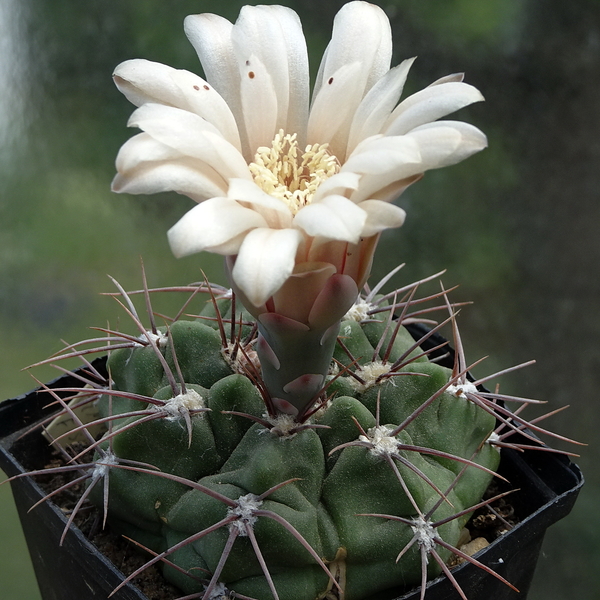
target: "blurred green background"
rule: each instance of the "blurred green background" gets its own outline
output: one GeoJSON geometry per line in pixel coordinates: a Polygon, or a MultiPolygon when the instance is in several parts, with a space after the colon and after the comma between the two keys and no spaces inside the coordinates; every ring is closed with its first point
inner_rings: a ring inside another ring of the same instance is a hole
{"type": "MultiPolygon", "coordinates": [[[[470,361],[489,354],[478,375],[536,357],[538,365],[502,378],[503,391],[547,400],[551,409],[570,403],[570,410],[552,421],[552,428],[589,444],[578,461],[588,481],[571,516],[549,530],[529,600],[600,597],[600,582],[591,570],[600,563],[600,446],[597,433],[600,419],[600,275],[600,2],[593,0],[393,0],[376,2],[389,14],[394,32],[395,64],[406,57],[419,56],[408,81],[411,92],[450,72],[467,71],[466,80],[480,88],[488,100],[457,115],[487,132],[491,148],[455,168],[430,173],[399,200],[409,215],[403,228],[384,237],[379,249],[374,279],[402,261],[408,264],[395,280],[399,285],[445,268],[444,285],[461,285],[453,299],[476,301],[462,312],[459,321],[470,361]]],[[[134,133],[124,127],[132,108],[112,85],[110,76],[115,65],[128,58],[142,57],[198,72],[198,61],[181,28],[185,14],[214,11],[234,20],[243,2],[223,0],[118,0],[0,0],[0,398],[8,398],[35,387],[30,375],[20,370],[61,348],[61,339],[74,341],[89,335],[88,326],[114,323],[119,313],[114,302],[97,294],[111,289],[108,273],[130,289],[140,286],[139,256],[143,257],[151,286],[198,281],[202,267],[213,280],[224,282],[220,259],[204,255],[175,261],[167,246],[165,232],[192,203],[175,193],[145,198],[112,195],[109,189],[118,147],[134,133]]],[[[0,488],[0,588],[3,600],[39,600],[39,595],[7,485],[0,488]]],[[[343,1],[300,0],[286,3],[301,14],[315,69],[329,37],[332,19],[343,1]]],[[[34,374],[42,380],[56,376],[50,369],[37,369],[34,374]]]]}

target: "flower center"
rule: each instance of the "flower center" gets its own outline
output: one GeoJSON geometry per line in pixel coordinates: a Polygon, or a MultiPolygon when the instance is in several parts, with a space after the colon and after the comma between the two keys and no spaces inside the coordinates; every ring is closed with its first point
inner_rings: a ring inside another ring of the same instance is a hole
{"type": "Polygon", "coordinates": [[[340,164],[337,158],[328,152],[328,144],[318,144],[308,145],[302,154],[299,149],[296,134],[285,134],[281,129],[274,139],[270,148],[266,147],[258,148],[254,162],[249,164],[249,168],[257,185],[270,195],[278,198],[286,203],[294,215],[303,207],[310,203],[314,194],[322,182],[338,172],[340,168],[340,164]]]}

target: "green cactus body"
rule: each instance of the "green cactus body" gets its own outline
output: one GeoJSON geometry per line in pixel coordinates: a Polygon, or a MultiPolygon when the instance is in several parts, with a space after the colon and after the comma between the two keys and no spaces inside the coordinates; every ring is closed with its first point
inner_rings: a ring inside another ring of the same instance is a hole
{"type": "MultiPolygon", "coordinates": [[[[228,359],[214,321],[178,321],[158,335],[158,345],[170,368],[183,374],[186,392],[199,402],[192,411],[180,397],[176,410],[164,406],[177,397],[156,354],[148,345],[113,351],[107,364],[116,389],[152,397],[158,404],[114,396],[101,399],[102,413],[142,412],[115,420],[112,450],[118,458],[143,462],[203,486],[197,489],[157,474],[111,468],[109,514],[117,528],[159,553],[190,539],[166,558],[196,577],[191,579],[168,563],[164,575],[188,594],[201,592],[215,569],[221,569],[219,581],[235,592],[262,600],[274,597],[258,556],[263,558],[281,600],[316,600],[325,596],[340,597],[331,579],[314,556],[320,557],[344,589],[344,600],[359,600],[392,587],[417,585],[421,580],[421,558],[417,542],[396,562],[397,556],[415,535],[418,526],[382,517],[388,515],[411,519],[431,511],[429,522],[443,520],[479,502],[491,479],[491,474],[449,456],[475,461],[490,470],[497,469],[500,454],[486,442],[495,425],[495,417],[459,394],[446,392],[429,401],[450,380],[452,371],[427,359],[419,348],[408,353],[405,366],[392,376],[386,376],[386,368],[409,351],[414,340],[403,327],[392,339],[385,323],[342,321],[339,336],[359,363],[355,370],[363,383],[342,371],[326,391],[333,398],[313,415],[306,427],[288,430],[284,416],[271,429],[265,426],[265,406],[255,384],[228,359]],[[394,435],[390,435],[427,401],[426,409],[394,435]],[[149,419],[149,414],[162,412],[160,418],[149,419]],[[448,490],[446,500],[439,493],[448,490]]],[[[437,527],[434,533],[451,545],[456,545],[467,514],[437,527]]],[[[340,345],[333,356],[345,366],[352,362],[340,345]]],[[[429,576],[440,571],[436,561],[428,561],[429,576]]],[[[92,495],[101,506],[103,491],[94,488],[92,495]]],[[[446,560],[450,552],[439,546],[437,553],[446,560]]],[[[227,301],[219,301],[224,314],[228,308],[227,301]]]]}

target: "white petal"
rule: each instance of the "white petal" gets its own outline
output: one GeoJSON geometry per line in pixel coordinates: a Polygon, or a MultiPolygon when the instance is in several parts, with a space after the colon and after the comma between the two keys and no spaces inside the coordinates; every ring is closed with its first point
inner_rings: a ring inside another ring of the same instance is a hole
{"type": "Polygon", "coordinates": [[[356,82],[360,89],[360,98],[389,70],[392,53],[392,40],[389,20],[381,8],[366,2],[349,2],[342,7],[335,17],[331,41],[323,58],[315,86],[315,93],[343,66],[357,61],[364,64],[360,79],[356,82]]]}
{"type": "Polygon", "coordinates": [[[184,108],[180,91],[170,75],[176,70],[163,64],[142,59],[132,59],[119,64],[114,71],[113,78],[117,87],[134,105],[139,106],[147,102],[159,103],[184,108]]]}
{"type": "MultiPolygon", "coordinates": [[[[253,6],[243,6],[232,32],[232,40],[242,76],[247,72],[246,66],[251,68],[254,66],[246,63],[255,57],[269,74],[274,88],[276,98],[275,105],[278,110],[286,114],[289,101],[289,77],[287,55],[287,48],[284,34],[276,16],[277,9],[290,10],[283,7],[253,6]]],[[[274,120],[278,129],[284,127],[284,120],[281,114],[274,120]]]]}
{"type": "MultiPolygon", "coordinates": [[[[391,25],[388,18],[383,9],[374,5],[368,4],[372,12],[376,13],[376,18],[379,25],[379,32],[376,38],[376,49],[373,60],[370,67],[365,92],[369,91],[376,82],[390,69],[393,50],[391,25]]],[[[362,22],[359,26],[363,37],[365,34],[366,24],[362,22]]],[[[375,22],[375,16],[372,21],[375,22]]]]}
{"type": "Polygon", "coordinates": [[[324,75],[325,67],[327,64],[327,60],[331,43],[330,41],[325,49],[323,54],[315,80],[311,102],[311,111],[312,109],[312,104],[314,103],[315,99],[323,84],[324,75]]]}
{"type": "MultiPolygon", "coordinates": [[[[233,25],[230,21],[218,15],[206,13],[187,16],[184,21],[184,31],[197,53],[207,79],[225,99],[230,106],[240,107],[239,94],[239,73],[236,62],[231,36],[233,25]]],[[[236,117],[241,116],[241,112],[235,113],[236,117]]]]}
{"type": "Polygon", "coordinates": [[[346,192],[358,189],[361,177],[358,173],[348,172],[339,172],[324,181],[317,189],[313,197],[312,202],[317,203],[323,198],[328,195],[346,195],[346,192]]]}
{"type": "Polygon", "coordinates": [[[236,120],[240,134],[244,156],[248,160],[253,157],[249,151],[245,131],[240,90],[240,74],[234,50],[232,39],[233,23],[222,17],[214,14],[206,13],[187,16],[184,21],[184,29],[187,36],[197,53],[202,65],[207,80],[224,99],[230,108],[236,120]]]}
{"type": "Polygon", "coordinates": [[[399,207],[390,203],[377,200],[367,200],[358,204],[367,214],[367,219],[362,232],[362,237],[369,237],[389,228],[393,228],[400,227],[404,222],[406,215],[405,211],[399,207]]]}
{"type": "Polygon", "coordinates": [[[244,6],[231,34],[243,79],[246,63],[253,55],[262,63],[272,79],[277,101],[276,131],[282,129],[287,133],[299,133],[304,137],[308,108],[309,81],[308,72],[308,55],[300,21],[296,13],[287,7],[271,5],[272,6],[244,6]]]}
{"type": "Polygon", "coordinates": [[[345,150],[347,143],[347,128],[356,106],[362,97],[362,90],[355,84],[363,68],[362,63],[355,62],[343,66],[329,77],[313,101],[309,117],[307,142],[311,144],[318,143],[330,143],[329,149],[342,163],[345,159],[345,150]],[[334,140],[340,129],[342,134],[342,140],[334,140]]]}
{"type": "Polygon", "coordinates": [[[197,202],[216,196],[220,196],[225,193],[227,185],[217,173],[205,164],[200,167],[189,159],[180,159],[167,162],[142,162],[129,170],[119,172],[115,177],[112,184],[112,190],[118,193],[143,194],[152,194],[160,192],[175,191],[188,196],[197,202]]]}
{"type": "Polygon", "coordinates": [[[212,168],[203,162],[186,157],[176,150],[157,141],[144,132],[128,140],[120,149],[116,160],[117,174],[113,181],[112,190],[119,193],[144,194],[172,191],[187,195],[197,202],[216,196],[222,196],[227,192],[228,183],[212,168]]]}
{"type": "Polygon", "coordinates": [[[372,194],[371,199],[376,200],[380,200],[384,202],[392,202],[396,199],[411,185],[418,181],[424,176],[420,173],[403,179],[397,180],[382,188],[380,184],[375,187],[377,187],[376,192],[372,194]]]}
{"type": "Polygon", "coordinates": [[[224,139],[216,129],[208,122],[195,114],[175,108],[154,104],[144,104],[133,113],[128,125],[138,127],[160,142],[173,148],[185,155],[204,161],[222,175],[226,180],[232,177],[245,178],[251,178],[246,162],[237,149],[224,139]]]}
{"type": "MultiPolygon", "coordinates": [[[[368,173],[363,175],[358,189],[350,195],[350,199],[358,203],[371,198],[382,199],[380,193],[396,182],[402,181],[421,173],[426,169],[419,140],[412,136],[375,137],[361,143],[347,163],[341,167],[343,172],[355,165],[356,169],[366,170],[366,166],[373,166],[374,174],[368,173]],[[378,156],[387,169],[377,171],[377,163],[373,158],[378,156]],[[410,139],[415,143],[412,155],[408,154],[411,150],[407,143],[410,139]],[[370,158],[370,149],[374,153],[370,158]],[[360,164],[363,159],[366,165],[360,164]]],[[[390,199],[397,197],[393,194],[390,199]]]]}
{"type": "Polygon", "coordinates": [[[283,229],[277,230],[271,229],[260,228],[250,231],[245,237],[238,254],[232,273],[233,279],[252,304],[258,307],[264,304],[283,284],[292,273],[294,267],[296,251],[302,239],[302,235],[297,229],[283,229]]]}
{"type": "Polygon", "coordinates": [[[262,146],[270,147],[276,133],[277,113],[278,108],[277,101],[277,96],[274,85],[273,78],[260,59],[253,54],[245,62],[241,72],[241,96],[244,124],[248,140],[249,150],[253,159],[258,148],[262,146]]]}
{"type": "Polygon", "coordinates": [[[287,44],[287,52],[289,75],[289,104],[285,131],[291,133],[297,133],[300,147],[306,145],[306,136],[310,90],[310,83],[308,54],[306,43],[299,17],[295,12],[284,7],[270,6],[271,10],[280,9],[278,16],[287,44]]]}
{"type": "Polygon", "coordinates": [[[418,142],[422,157],[424,170],[452,165],[463,160],[487,147],[487,138],[478,128],[467,123],[456,121],[441,121],[421,126],[407,134],[418,142]]]}
{"type": "Polygon", "coordinates": [[[349,134],[353,116],[365,95],[380,78],[389,70],[392,52],[392,41],[389,21],[381,8],[366,2],[357,2],[346,3],[336,15],[331,40],[323,57],[315,85],[309,123],[309,143],[328,141],[331,150],[341,162],[345,161],[349,134]],[[322,128],[331,118],[336,120],[336,128],[327,127],[328,135],[321,139],[313,121],[312,114],[317,107],[317,103],[323,101],[322,96],[332,79],[340,76],[342,69],[359,62],[359,67],[353,74],[351,86],[344,88],[339,88],[337,97],[328,101],[335,100],[328,114],[322,115],[316,120],[322,128]],[[343,110],[343,119],[335,112],[343,110]]]}
{"type": "Polygon", "coordinates": [[[135,168],[141,163],[148,162],[154,162],[184,159],[184,155],[172,148],[159,142],[146,133],[140,133],[126,141],[120,149],[116,159],[116,167],[119,172],[125,172],[135,168]]]}
{"type": "Polygon", "coordinates": [[[483,101],[484,99],[480,92],[475,87],[459,82],[446,82],[426,88],[412,95],[399,104],[390,116],[384,129],[385,135],[402,135],[423,124],[434,121],[475,102],[483,101]]]}
{"type": "Polygon", "coordinates": [[[193,112],[205,119],[217,128],[228,141],[241,150],[239,135],[235,119],[228,105],[215,89],[200,77],[185,70],[177,70],[162,64],[140,59],[123,62],[117,67],[113,76],[118,89],[137,107],[145,103],[157,103],[175,107],[193,112]]]}
{"type": "Polygon", "coordinates": [[[455,73],[444,76],[435,81],[431,83],[428,87],[430,87],[444,83],[453,82],[463,82],[465,73],[460,72],[459,73],[455,73]]]}
{"type": "Polygon", "coordinates": [[[346,154],[350,155],[360,141],[381,132],[384,124],[399,100],[409,71],[415,59],[411,58],[392,69],[371,88],[360,104],[354,116],[351,126],[346,154]]]}
{"type": "Polygon", "coordinates": [[[213,252],[220,248],[222,254],[223,247],[232,240],[239,240],[236,247],[228,247],[226,254],[236,254],[241,243],[240,234],[257,227],[262,227],[266,225],[263,218],[252,210],[242,207],[234,201],[224,198],[211,198],[188,211],[168,232],[169,243],[176,258],[207,250],[213,252]]]}
{"type": "Polygon", "coordinates": [[[351,201],[344,197],[332,195],[326,197],[320,202],[311,204],[301,209],[294,218],[294,225],[303,229],[310,236],[315,237],[320,236],[326,239],[344,241],[355,243],[359,241],[362,230],[366,221],[366,213],[351,201]]]}
{"type": "MultiPolygon", "coordinates": [[[[350,196],[351,200],[359,203],[367,199],[372,198],[391,200],[407,186],[415,181],[414,177],[428,170],[455,164],[488,146],[485,135],[477,128],[464,122],[446,121],[439,121],[422,126],[399,138],[411,138],[417,142],[421,156],[420,163],[403,163],[385,173],[377,175],[365,175],[361,180],[359,189],[350,196]],[[393,184],[398,183],[397,190],[393,184]]],[[[382,140],[389,138],[378,138],[378,144],[382,140]]]]}
{"type": "Polygon", "coordinates": [[[292,215],[287,205],[282,201],[274,197],[267,194],[252,181],[237,179],[231,179],[229,187],[228,198],[239,202],[261,214],[270,227],[280,229],[288,228],[292,226],[292,215]]]}
{"type": "Polygon", "coordinates": [[[413,138],[406,136],[376,138],[359,146],[360,152],[355,152],[342,167],[342,172],[348,171],[372,175],[382,175],[396,171],[406,165],[416,165],[421,163],[421,156],[418,142],[413,138]]]}
{"type": "Polygon", "coordinates": [[[374,173],[365,173],[362,178],[358,189],[350,195],[350,199],[355,202],[361,202],[370,198],[382,199],[379,194],[393,183],[413,176],[423,171],[422,158],[418,141],[409,136],[395,136],[391,137],[375,136],[360,143],[346,164],[342,166],[342,172],[353,167],[361,171],[366,171],[368,167],[373,167],[374,173]],[[386,169],[379,169],[376,161],[377,156],[382,162],[386,169]]]}
{"type": "Polygon", "coordinates": [[[385,139],[385,136],[382,134],[377,134],[364,139],[358,143],[358,145],[353,149],[352,155],[357,155],[365,151],[377,140],[385,139]]]}
{"type": "Polygon", "coordinates": [[[225,139],[241,151],[240,136],[235,118],[228,104],[216,90],[201,78],[194,74],[184,70],[174,70],[171,74],[172,79],[178,87],[187,104],[187,109],[201,117],[216,127],[225,139]]]}

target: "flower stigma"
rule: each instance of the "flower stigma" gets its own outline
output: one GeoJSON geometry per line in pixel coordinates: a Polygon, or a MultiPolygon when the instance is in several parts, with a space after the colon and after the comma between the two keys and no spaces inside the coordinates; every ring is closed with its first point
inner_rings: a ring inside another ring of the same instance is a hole
{"type": "Polygon", "coordinates": [[[302,154],[298,148],[297,134],[285,134],[281,129],[275,136],[271,147],[259,147],[255,156],[255,161],[249,164],[249,168],[256,184],[268,194],[284,201],[294,216],[302,208],[310,203],[317,189],[326,179],[340,171],[340,161],[328,151],[328,144],[313,144],[307,146],[302,154]]]}

